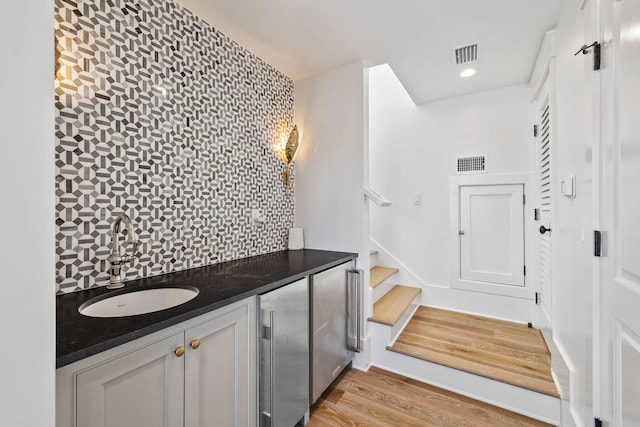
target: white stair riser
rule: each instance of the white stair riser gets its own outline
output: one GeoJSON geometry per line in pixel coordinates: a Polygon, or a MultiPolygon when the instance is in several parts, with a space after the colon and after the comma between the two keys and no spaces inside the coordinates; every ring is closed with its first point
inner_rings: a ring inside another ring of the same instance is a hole
{"type": "Polygon", "coordinates": [[[372,365],[442,388],[533,418],[556,425],[560,424],[561,403],[560,399],[508,384],[486,378],[444,366],[385,350],[385,356],[381,357],[375,355],[375,350],[372,365]]]}
{"type": "Polygon", "coordinates": [[[370,254],[370,266],[374,266],[378,265],[377,262],[377,256],[378,252],[376,251],[371,251],[370,254]]]}
{"type": "Polygon", "coordinates": [[[394,280],[394,276],[390,277],[383,282],[374,288],[372,288],[372,303],[374,303],[387,293],[396,283],[394,280]]]}
{"type": "Polygon", "coordinates": [[[391,345],[395,341],[409,321],[419,306],[420,305],[414,303],[410,304],[395,325],[391,326],[368,320],[370,335],[373,335],[375,330],[376,335],[384,337],[388,340],[388,345],[391,345]]]}
{"type": "MultiPolygon", "coordinates": [[[[419,306],[419,305],[415,303],[416,300],[414,299],[413,303],[405,310],[403,314],[397,322],[391,327],[390,334],[390,345],[395,341],[411,319],[415,313],[419,306]]],[[[419,298],[419,296],[415,298],[419,298]]]]}

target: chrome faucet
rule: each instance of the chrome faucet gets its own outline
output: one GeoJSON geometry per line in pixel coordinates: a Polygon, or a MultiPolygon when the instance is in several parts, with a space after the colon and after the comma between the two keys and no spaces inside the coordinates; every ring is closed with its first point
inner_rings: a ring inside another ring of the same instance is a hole
{"type": "Polygon", "coordinates": [[[134,240],[134,233],[131,218],[125,214],[121,214],[116,219],[113,225],[112,232],[112,238],[111,242],[112,248],[108,260],[110,264],[109,272],[110,276],[110,282],[106,287],[109,289],[117,289],[123,287],[124,283],[122,279],[121,272],[122,264],[132,261],[135,258],[139,242],[134,240]],[[126,250],[124,255],[120,255],[120,248],[119,237],[121,224],[123,221],[127,231],[127,243],[133,243],[133,249],[131,255],[126,255],[126,250]]]}

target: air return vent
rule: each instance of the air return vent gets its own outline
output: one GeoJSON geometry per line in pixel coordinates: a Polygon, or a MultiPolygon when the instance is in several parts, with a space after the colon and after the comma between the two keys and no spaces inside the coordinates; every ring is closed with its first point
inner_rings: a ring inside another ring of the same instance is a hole
{"type": "Polygon", "coordinates": [[[456,64],[464,64],[477,61],[479,57],[479,42],[471,44],[465,46],[459,47],[454,50],[454,60],[456,64]]]}
{"type": "Polygon", "coordinates": [[[481,173],[486,171],[486,155],[476,155],[478,156],[458,157],[456,160],[457,173],[460,174],[481,173]]]}

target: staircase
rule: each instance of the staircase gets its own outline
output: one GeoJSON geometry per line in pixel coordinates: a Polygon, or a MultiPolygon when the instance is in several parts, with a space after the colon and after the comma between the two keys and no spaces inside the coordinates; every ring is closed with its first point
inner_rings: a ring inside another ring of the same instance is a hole
{"type": "MultiPolygon", "coordinates": [[[[399,273],[397,268],[377,266],[375,252],[371,253],[370,283],[373,306],[372,314],[369,318],[371,365],[390,371],[498,406],[555,425],[560,425],[560,398],[551,377],[549,353],[539,331],[524,325],[419,305],[422,288],[396,284],[394,278],[399,273]]],[[[423,295],[423,300],[428,302],[428,295],[423,295]]]]}
{"type": "MultiPolygon", "coordinates": [[[[393,268],[378,266],[373,266],[370,271],[370,282],[373,305],[372,315],[369,317],[370,327],[372,323],[379,325],[378,328],[382,330],[385,335],[389,337],[390,342],[396,338],[418,307],[416,300],[421,292],[420,288],[405,286],[397,284],[393,284],[392,277],[398,272],[398,268],[393,268]]],[[[372,258],[376,255],[372,252],[371,256],[372,258]]]]}

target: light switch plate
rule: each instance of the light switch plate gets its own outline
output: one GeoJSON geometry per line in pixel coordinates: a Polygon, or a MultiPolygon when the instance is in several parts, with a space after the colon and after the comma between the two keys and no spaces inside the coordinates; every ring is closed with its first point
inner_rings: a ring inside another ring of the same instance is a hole
{"type": "Polygon", "coordinates": [[[252,209],[251,211],[252,223],[254,226],[259,225],[267,221],[263,214],[261,209],[252,209]]]}
{"type": "Polygon", "coordinates": [[[570,198],[575,198],[576,196],[575,179],[575,175],[570,175],[563,178],[560,183],[560,192],[563,197],[570,198]]]}

